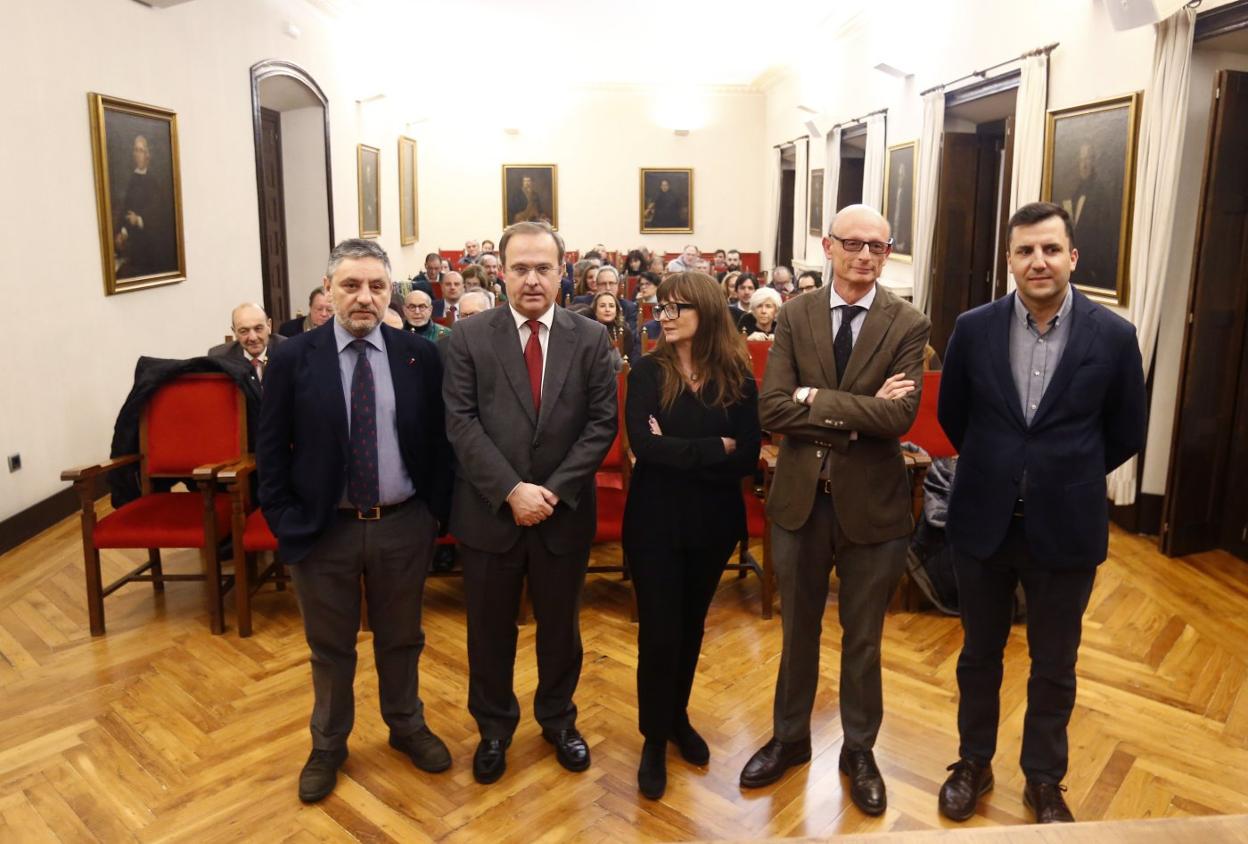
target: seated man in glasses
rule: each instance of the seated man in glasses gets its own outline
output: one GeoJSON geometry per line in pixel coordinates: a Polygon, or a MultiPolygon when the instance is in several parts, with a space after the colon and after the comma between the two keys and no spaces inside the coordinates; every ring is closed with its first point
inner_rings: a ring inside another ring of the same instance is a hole
{"type": "Polygon", "coordinates": [[[880,649],[885,610],[903,570],[912,527],[910,481],[897,439],[909,429],[918,411],[923,358],[931,323],[921,312],[876,283],[892,246],[888,222],[872,208],[855,204],[837,214],[822,244],[832,269],[832,284],[792,299],[780,309],[759,408],[763,429],[784,435],[767,509],[773,523],[772,550],[783,611],[783,650],[775,696],[772,738],[748,761],[739,780],[744,788],[762,787],[781,778],[788,768],[811,759],[810,721],[819,677],[820,636],[832,567],[839,577],[838,611],[842,635],[839,699],[844,736],[838,767],[848,777],[850,798],[863,813],[879,816],[886,808],[885,785],[872,753],[883,715],[880,649]]]}
{"type": "Polygon", "coordinates": [[[406,297],[404,305],[405,329],[436,343],[441,341],[451,333],[450,329],[433,321],[433,303],[431,297],[422,290],[414,290],[406,297]]]}

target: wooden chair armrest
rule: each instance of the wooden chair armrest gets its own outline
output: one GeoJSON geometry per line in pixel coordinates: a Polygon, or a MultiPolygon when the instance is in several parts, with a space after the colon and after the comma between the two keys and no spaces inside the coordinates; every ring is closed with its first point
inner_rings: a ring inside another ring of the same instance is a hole
{"type": "Polygon", "coordinates": [[[211,482],[215,480],[219,472],[225,468],[235,463],[237,459],[233,459],[212,464],[206,464],[196,467],[192,472],[192,477],[197,483],[211,482]]]}
{"type": "Polygon", "coordinates": [[[218,481],[227,485],[235,485],[245,481],[250,474],[255,471],[256,467],[254,455],[248,454],[224,467],[216,475],[218,481]]]}
{"type": "Polygon", "coordinates": [[[61,480],[66,481],[79,482],[89,480],[99,475],[120,467],[139,461],[141,455],[131,454],[111,459],[106,462],[98,464],[89,464],[63,470],[61,474],[61,480]]]}

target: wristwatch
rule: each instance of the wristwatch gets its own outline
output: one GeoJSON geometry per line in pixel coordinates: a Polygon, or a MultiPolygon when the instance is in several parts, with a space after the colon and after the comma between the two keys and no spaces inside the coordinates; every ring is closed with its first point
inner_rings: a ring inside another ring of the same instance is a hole
{"type": "Polygon", "coordinates": [[[806,404],[807,399],[811,391],[811,387],[799,387],[794,392],[793,399],[797,404],[802,405],[806,404]]]}

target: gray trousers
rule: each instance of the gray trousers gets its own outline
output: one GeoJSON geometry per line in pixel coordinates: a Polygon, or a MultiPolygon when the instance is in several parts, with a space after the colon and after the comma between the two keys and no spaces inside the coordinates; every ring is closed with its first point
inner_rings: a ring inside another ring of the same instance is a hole
{"type": "Polygon", "coordinates": [[[406,736],[424,727],[423,705],[418,694],[418,660],[424,644],[421,617],[423,587],[431,560],[436,530],[435,522],[424,502],[414,499],[376,521],[360,521],[351,513],[337,513],[308,556],[290,568],[310,650],[315,702],[310,723],[313,749],[336,749],[345,747],[354,722],[353,686],[357,657],[356,646],[361,614],[361,576],[364,582],[379,685],[380,711],[393,736],[406,736]]]}
{"type": "Polygon", "coordinates": [[[868,546],[852,543],[845,535],[836,519],[832,496],[818,493],[808,521],[796,532],[773,524],[772,551],[782,610],[783,647],[774,705],[774,737],[786,742],[807,740],[819,675],[820,640],[831,572],[834,565],[839,579],[838,611],[842,632],[840,684],[840,706],[845,750],[870,750],[875,742],[883,715],[880,648],[885,611],[905,566],[908,536],[868,546]]]}

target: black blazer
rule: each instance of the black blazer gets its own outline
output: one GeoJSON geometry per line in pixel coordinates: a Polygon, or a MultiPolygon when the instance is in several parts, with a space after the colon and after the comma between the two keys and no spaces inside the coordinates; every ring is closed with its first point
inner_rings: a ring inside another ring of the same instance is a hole
{"type": "MultiPolygon", "coordinates": [[[[330,522],[344,492],[348,456],[348,422],[332,320],[317,328],[290,339],[272,352],[266,375],[256,452],[260,506],[277,540],[284,563],[296,563],[304,557],[330,522]]],[[[382,325],[382,329],[394,387],[400,452],[417,495],[443,526],[449,520],[452,460],[444,429],[444,410],[441,395],[442,369],[435,345],[420,337],[382,325]]]]}
{"type": "Polygon", "coordinates": [[[1027,545],[1038,564],[1048,568],[1096,567],[1107,556],[1108,512],[1105,475],[1142,448],[1146,429],[1146,394],[1140,354],[1133,325],[1073,289],[1067,346],[1030,426],[1025,423],[1009,360],[1009,336],[1015,293],[960,315],[948,345],[941,379],[938,420],[960,454],[948,512],[947,535],[955,549],[979,560],[989,557],[1000,547],[1010,524],[1015,499],[1024,497],[1027,545]]]}
{"type": "Polygon", "coordinates": [[[724,409],[710,408],[689,391],[684,391],[669,410],[663,410],[660,403],[662,370],[650,356],[643,357],[630,372],[625,412],[630,448],[637,457],[623,519],[623,543],[628,549],[711,547],[733,547],[747,532],[741,479],[756,472],[761,445],[757,388],[752,375],[745,380],[743,400],[724,409]],[[736,450],[730,455],[725,453],[721,437],[736,439],[736,450]],[[652,414],[659,423],[663,435],[652,435],[647,421],[652,414]]]}

